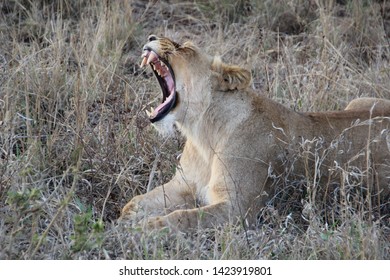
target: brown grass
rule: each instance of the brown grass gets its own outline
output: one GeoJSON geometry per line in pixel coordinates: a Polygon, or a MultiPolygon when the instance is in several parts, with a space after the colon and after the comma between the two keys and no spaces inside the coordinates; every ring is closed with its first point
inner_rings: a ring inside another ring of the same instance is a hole
{"type": "Polygon", "coordinates": [[[121,207],[132,197],[168,180],[174,171],[183,141],[179,136],[163,141],[149,125],[144,109],[160,98],[158,86],[150,72],[139,69],[141,48],[150,33],[169,36],[179,40],[191,39],[208,52],[221,54],[225,60],[240,64],[252,70],[256,90],[297,111],[342,110],[350,100],[362,96],[390,98],[389,36],[390,32],[389,3],[385,1],[323,1],[319,0],[303,1],[186,1],[95,1],[85,0],[35,1],[13,0],[0,3],[0,202],[0,259],[312,259],[390,259],[389,211],[372,219],[366,207],[356,209],[356,205],[333,205],[334,220],[324,218],[323,211],[308,196],[310,177],[287,185],[288,174],[276,185],[281,191],[262,212],[261,222],[256,230],[246,231],[238,227],[227,226],[215,229],[200,229],[192,234],[171,236],[167,232],[143,233],[141,229],[115,225],[121,207]]]}

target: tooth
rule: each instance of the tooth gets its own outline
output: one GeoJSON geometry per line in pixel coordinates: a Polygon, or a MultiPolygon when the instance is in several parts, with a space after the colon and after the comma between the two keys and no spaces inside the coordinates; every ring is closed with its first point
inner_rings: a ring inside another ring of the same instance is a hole
{"type": "Polygon", "coordinates": [[[147,60],[148,59],[144,56],[140,66],[142,69],[146,64],[147,60]]]}
{"type": "Polygon", "coordinates": [[[151,51],[146,63],[147,65],[151,62],[158,58],[157,54],[152,51],[151,51]]]}
{"type": "Polygon", "coordinates": [[[149,118],[150,117],[153,115],[154,109],[153,107],[150,107],[150,111],[147,109],[145,109],[145,112],[149,118]]]}
{"type": "Polygon", "coordinates": [[[161,65],[166,69],[169,70],[168,66],[162,61],[160,61],[161,65]]]}

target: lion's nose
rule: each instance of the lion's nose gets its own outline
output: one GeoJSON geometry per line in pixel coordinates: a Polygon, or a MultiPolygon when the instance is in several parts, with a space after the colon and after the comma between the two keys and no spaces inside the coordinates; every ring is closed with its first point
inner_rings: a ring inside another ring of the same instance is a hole
{"type": "Polygon", "coordinates": [[[157,40],[157,36],[155,35],[151,35],[148,37],[148,41],[151,42],[157,40]]]}

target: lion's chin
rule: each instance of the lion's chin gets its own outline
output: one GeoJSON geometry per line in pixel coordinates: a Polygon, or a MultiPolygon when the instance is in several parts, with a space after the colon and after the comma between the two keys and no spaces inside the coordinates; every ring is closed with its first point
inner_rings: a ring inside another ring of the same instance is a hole
{"type": "Polygon", "coordinates": [[[168,114],[163,118],[158,121],[152,122],[153,127],[157,130],[160,135],[164,137],[168,137],[173,135],[175,130],[174,128],[176,119],[174,115],[172,114],[168,114]]]}

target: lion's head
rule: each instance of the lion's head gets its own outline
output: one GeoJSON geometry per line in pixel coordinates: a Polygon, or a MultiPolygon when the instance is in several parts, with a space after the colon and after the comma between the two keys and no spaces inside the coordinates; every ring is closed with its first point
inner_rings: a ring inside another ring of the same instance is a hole
{"type": "Polygon", "coordinates": [[[251,73],[245,69],[235,65],[230,65],[223,63],[219,57],[215,57],[202,53],[192,42],[186,42],[182,44],[177,43],[167,38],[151,35],[143,48],[141,67],[150,65],[160,85],[162,92],[162,103],[148,113],[149,119],[159,130],[170,131],[176,121],[181,123],[190,118],[196,117],[196,114],[200,112],[209,104],[212,90],[228,91],[248,87],[251,81],[251,73]]]}

